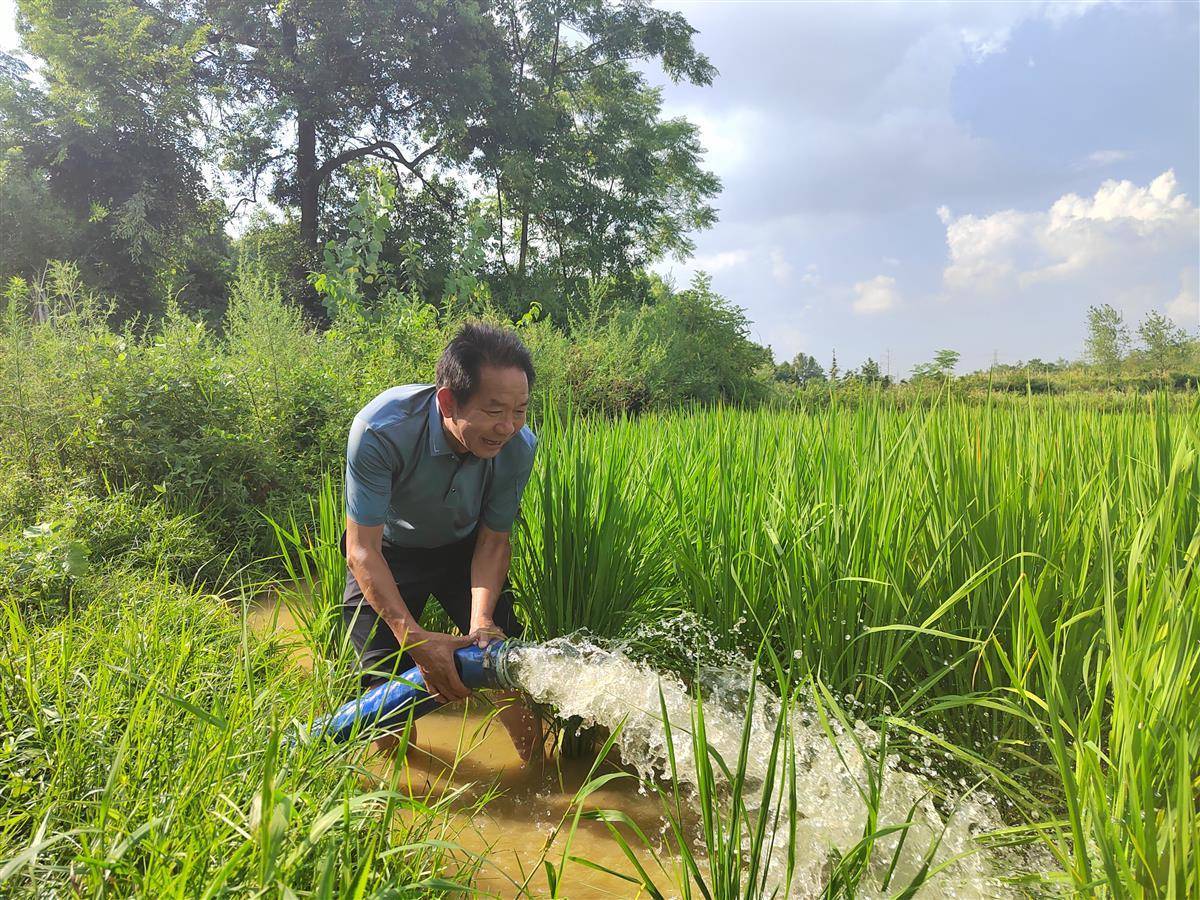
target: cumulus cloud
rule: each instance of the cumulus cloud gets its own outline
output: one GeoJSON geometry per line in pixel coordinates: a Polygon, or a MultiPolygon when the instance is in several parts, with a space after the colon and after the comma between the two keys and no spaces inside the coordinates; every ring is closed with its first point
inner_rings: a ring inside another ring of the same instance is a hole
{"type": "Polygon", "coordinates": [[[984,216],[964,215],[956,217],[943,206],[937,212],[945,227],[950,261],[943,274],[944,285],[952,292],[990,292],[1021,289],[1040,283],[1094,278],[1102,274],[1130,284],[1125,276],[1144,277],[1147,272],[1178,271],[1178,263],[1194,260],[1200,226],[1197,210],[1178,189],[1174,170],[1168,170],[1143,187],[1128,181],[1106,180],[1090,198],[1066,193],[1046,211],[1003,210],[984,216]]]}
{"type": "Polygon", "coordinates": [[[1198,291],[1198,278],[1196,269],[1183,269],[1180,274],[1181,287],[1179,292],[1166,306],[1167,314],[1180,326],[1189,329],[1200,327],[1200,291],[1198,291]]]}
{"type": "Polygon", "coordinates": [[[896,281],[892,276],[879,275],[869,280],[857,282],[854,287],[856,298],[851,306],[856,313],[866,315],[880,313],[894,308],[900,301],[900,295],[896,288],[896,281]]]}

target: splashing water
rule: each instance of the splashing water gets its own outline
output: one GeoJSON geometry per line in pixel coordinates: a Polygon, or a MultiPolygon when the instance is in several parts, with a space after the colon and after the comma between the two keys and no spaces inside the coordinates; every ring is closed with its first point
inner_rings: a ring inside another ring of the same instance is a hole
{"type": "MultiPolygon", "coordinates": [[[[662,719],[663,707],[672,731],[676,770],[686,789],[697,784],[691,738],[693,699],[681,681],[634,662],[624,653],[587,642],[558,639],[546,644],[515,647],[508,666],[512,677],[535,701],[555,708],[563,718],[579,717],[585,726],[598,725],[616,732],[622,760],[648,781],[668,770],[670,752],[662,719]]],[[[901,824],[916,810],[886,892],[882,887],[901,833],[880,837],[871,856],[871,875],[854,890],[858,897],[889,897],[909,884],[925,864],[927,851],[940,839],[929,870],[945,865],[916,892],[918,897],[999,897],[1012,895],[997,878],[998,871],[1011,870],[1013,862],[984,851],[974,837],[1002,825],[991,798],[978,794],[960,798],[947,818],[937,811],[927,781],[904,770],[894,757],[886,759],[876,827],[901,824]]],[[[796,867],[789,896],[800,898],[820,895],[827,884],[835,852],[845,854],[863,837],[869,811],[860,792],[868,782],[867,764],[853,738],[869,751],[879,748],[879,736],[860,721],[855,723],[853,736],[833,723],[833,739],[813,718],[811,708],[791,710],[791,742],[795,752],[798,807],[795,846],[796,867]]],[[[739,762],[745,715],[752,717],[746,763],[747,784],[765,783],[781,702],[762,685],[756,686],[753,710],[746,711],[747,691],[734,670],[726,669],[723,678],[712,670],[701,690],[708,743],[734,772],[739,762]]],[[[786,869],[786,807],[783,779],[779,778],[767,815],[783,809],[781,830],[770,858],[762,861],[781,885],[786,869]]],[[[746,803],[758,802],[758,790],[744,791],[746,803]]]]}

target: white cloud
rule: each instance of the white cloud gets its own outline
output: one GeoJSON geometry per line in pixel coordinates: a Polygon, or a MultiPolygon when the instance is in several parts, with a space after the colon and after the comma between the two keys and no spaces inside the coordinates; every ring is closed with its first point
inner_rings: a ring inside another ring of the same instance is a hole
{"type": "Polygon", "coordinates": [[[1179,265],[1193,262],[1200,233],[1200,217],[1186,196],[1178,192],[1174,172],[1169,169],[1143,188],[1129,181],[1106,180],[1091,198],[1070,194],[1060,197],[1046,212],[1004,210],[985,216],[953,216],[943,207],[937,212],[945,225],[950,261],[942,276],[950,292],[1020,290],[1041,282],[1087,281],[1106,293],[1161,280],[1164,271],[1178,272],[1179,265]]]}
{"type": "Polygon", "coordinates": [[[857,282],[854,286],[856,298],[852,305],[855,312],[859,314],[873,314],[886,311],[895,307],[900,301],[900,296],[896,288],[896,280],[891,276],[879,275],[867,281],[857,282]]]}
{"type": "Polygon", "coordinates": [[[1180,326],[1189,329],[1200,327],[1200,291],[1198,291],[1198,278],[1196,269],[1185,269],[1180,272],[1181,287],[1179,292],[1166,306],[1167,314],[1180,326]]]}
{"type": "Polygon", "coordinates": [[[788,262],[783,253],[779,248],[772,248],[769,254],[771,265],[771,273],[776,282],[780,284],[785,284],[790,281],[793,270],[792,265],[788,262]]]}
{"type": "Polygon", "coordinates": [[[1132,154],[1127,151],[1116,149],[1102,149],[1090,153],[1083,161],[1079,168],[1102,168],[1113,164],[1131,159],[1132,154]]]}
{"type": "Polygon", "coordinates": [[[821,278],[816,264],[807,264],[804,274],[801,278],[801,282],[806,285],[813,286],[818,286],[821,282],[821,278]]]}
{"type": "Polygon", "coordinates": [[[691,264],[691,268],[704,271],[711,274],[742,265],[748,261],[750,257],[749,251],[744,249],[730,250],[707,255],[694,257],[691,264]]]}

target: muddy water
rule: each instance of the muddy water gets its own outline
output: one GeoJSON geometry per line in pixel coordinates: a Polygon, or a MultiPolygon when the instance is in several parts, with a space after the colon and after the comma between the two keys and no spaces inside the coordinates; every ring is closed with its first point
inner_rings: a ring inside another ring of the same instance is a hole
{"type": "MultiPolygon", "coordinates": [[[[546,896],[550,894],[543,859],[562,872],[562,893],[569,898],[640,897],[637,885],[562,857],[566,854],[630,875],[634,870],[603,823],[581,820],[570,837],[576,794],[587,779],[593,759],[567,760],[552,756],[545,764],[523,767],[507,735],[487,702],[469,701],[435,711],[416,722],[416,738],[405,759],[372,752],[365,762],[376,783],[363,788],[391,785],[427,803],[460,791],[444,830],[430,837],[458,844],[466,852],[485,860],[475,880],[476,888],[496,897],[546,896]],[[478,813],[472,811],[477,801],[490,792],[494,794],[478,813]]],[[[636,822],[648,839],[657,840],[665,827],[656,799],[638,792],[636,779],[619,777],[587,796],[583,809],[619,809],[636,822]]],[[[258,634],[280,633],[300,668],[311,669],[311,657],[285,605],[265,604],[249,611],[248,623],[258,634]]],[[[668,875],[647,849],[637,853],[640,862],[664,894],[671,897],[675,861],[661,846],[659,851],[668,875]]],[[[638,840],[631,835],[630,844],[637,848],[638,840]]],[[[600,772],[615,771],[610,765],[600,772]]]]}
{"type": "MultiPolygon", "coordinates": [[[[630,872],[632,867],[602,823],[581,821],[567,847],[576,794],[587,779],[592,760],[556,760],[523,768],[503,727],[486,714],[486,705],[476,702],[432,713],[418,721],[416,741],[397,776],[414,794],[437,796],[458,788],[467,788],[458,805],[464,807],[488,790],[500,791],[476,816],[457,815],[449,826],[454,843],[487,859],[474,884],[501,897],[517,897],[525,891],[541,897],[549,893],[543,858],[556,867],[562,863],[563,852],[620,872],[630,872]]],[[[635,779],[615,779],[587,797],[583,809],[619,809],[631,817],[648,836],[657,835],[663,826],[656,800],[638,793],[635,779]]],[[[568,860],[563,875],[566,897],[632,897],[638,892],[631,883],[568,860]]],[[[663,890],[669,889],[670,879],[647,852],[638,853],[643,865],[663,890]]],[[[383,779],[389,778],[388,765],[377,757],[371,767],[383,779]]]]}

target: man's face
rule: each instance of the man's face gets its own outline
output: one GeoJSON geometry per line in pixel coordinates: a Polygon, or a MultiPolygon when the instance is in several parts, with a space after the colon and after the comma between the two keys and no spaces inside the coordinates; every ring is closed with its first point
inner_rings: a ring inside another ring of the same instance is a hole
{"type": "Polygon", "coordinates": [[[449,388],[439,388],[437,398],[446,428],[459,452],[469,451],[477,457],[488,458],[496,456],[505,444],[524,426],[529,398],[529,387],[525,372],[519,368],[498,368],[485,366],[481,368],[478,389],[465,404],[458,404],[449,388]]]}

